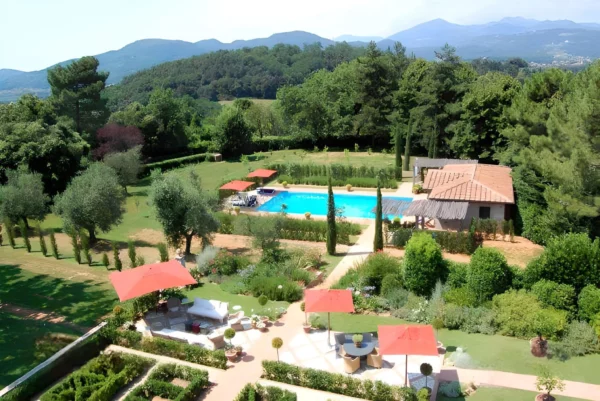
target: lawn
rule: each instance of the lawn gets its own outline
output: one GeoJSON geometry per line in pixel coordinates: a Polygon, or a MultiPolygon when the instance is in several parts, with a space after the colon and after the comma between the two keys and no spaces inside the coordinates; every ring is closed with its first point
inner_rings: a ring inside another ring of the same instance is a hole
{"type": "MultiPolygon", "coordinates": [[[[539,371],[539,367],[543,364],[547,366],[562,379],[600,384],[600,375],[598,375],[597,368],[600,364],[600,354],[589,355],[582,357],[575,357],[563,362],[555,359],[537,359],[531,355],[528,341],[515,338],[497,335],[471,334],[460,331],[443,329],[437,334],[438,339],[443,342],[448,351],[447,358],[451,356],[456,347],[461,347],[468,354],[460,358],[456,365],[463,368],[503,371],[524,374],[536,375],[539,371]]],[[[341,314],[331,314],[331,324],[333,330],[347,332],[375,332],[378,325],[408,324],[409,323],[397,318],[369,315],[355,315],[339,313],[341,314]]],[[[323,314],[323,319],[326,323],[327,315],[323,314]]]]}
{"type": "Polygon", "coordinates": [[[0,263],[0,301],[7,303],[53,313],[66,317],[68,321],[85,326],[93,326],[97,319],[109,312],[117,301],[116,294],[107,279],[108,272],[102,267],[90,267],[86,265],[78,265],[71,261],[65,260],[57,260],[51,257],[44,257],[39,253],[28,254],[24,249],[12,249],[4,245],[0,250],[0,259],[11,263],[0,263]]]}
{"type": "MultiPolygon", "coordinates": [[[[489,387],[480,387],[473,395],[466,397],[451,398],[438,394],[437,399],[439,401],[462,401],[466,400],[475,401],[532,401],[538,393],[529,391],[505,388],[489,387]]],[[[555,396],[558,401],[580,401],[581,399],[562,396],[555,396]]]]}
{"type": "Polygon", "coordinates": [[[187,291],[186,296],[191,300],[195,297],[217,300],[229,303],[229,308],[230,312],[233,312],[232,307],[237,305],[241,306],[246,316],[253,315],[252,311],[257,312],[264,308],[276,308],[281,307],[287,309],[290,303],[279,301],[270,301],[263,307],[259,305],[257,298],[250,296],[231,294],[221,289],[219,285],[210,283],[206,283],[200,287],[187,291]]]}
{"type": "Polygon", "coordinates": [[[4,387],[21,376],[64,346],[64,342],[42,338],[48,334],[59,334],[78,335],[78,333],[67,327],[57,324],[34,320],[26,320],[17,316],[0,311],[0,388],[4,387]]]}

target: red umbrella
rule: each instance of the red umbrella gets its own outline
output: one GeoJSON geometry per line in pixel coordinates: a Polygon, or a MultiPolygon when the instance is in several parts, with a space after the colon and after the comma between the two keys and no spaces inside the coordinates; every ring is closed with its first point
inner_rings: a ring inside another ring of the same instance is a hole
{"type": "Polygon", "coordinates": [[[145,265],[120,272],[112,272],[109,277],[119,297],[120,301],[123,301],[141,296],[146,294],[164,289],[194,284],[197,282],[191,275],[187,269],[183,267],[176,260],[171,261],[145,265]]]}
{"type": "Polygon", "coordinates": [[[408,355],[438,355],[437,343],[432,325],[397,325],[395,326],[378,326],[379,352],[383,355],[406,355],[405,378],[405,387],[407,384],[407,365],[408,355]]]}
{"type": "Polygon", "coordinates": [[[316,289],[313,290],[305,290],[305,312],[328,312],[328,337],[329,339],[330,323],[330,312],[355,312],[351,290],[316,289]]]}

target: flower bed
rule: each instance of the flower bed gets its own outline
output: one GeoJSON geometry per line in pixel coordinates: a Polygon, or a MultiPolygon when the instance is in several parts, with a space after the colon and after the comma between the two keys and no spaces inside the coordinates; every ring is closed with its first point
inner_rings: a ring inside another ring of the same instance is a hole
{"type": "Polygon", "coordinates": [[[389,385],[380,381],[361,380],[342,374],[329,373],[325,371],[307,368],[303,368],[293,365],[281,362],[269,361],[262,361],[263,373],[262,377],[271,380],[289,384],[338,394],[353,397],[375,401],[387,401],[391,400],[404,401],[416,401],[416,396],[413,389],[389,385]]]}
{"type": "Polygon", "coordinates": [[[156,396],[176,401],[189,401],[197,399],[201,394],[209,385],[208,372],[174,364],[162,364],[155,369],[147,380],[141,385],[135,388],[125,399],[127,401],[132,401],[151,400],[156,396]],[[179,379],[188,383],[185,387],[170,383],[174,379],[179,379]]]}
{"type": "Polygon", "coordinates": [[[297,395],[289,391],[281,389],[277,387],[270,386],[266,386],[247,384],[233,401],[297,401],[297,395]]]}
{"type": "Polygon", "coordinates": [[[98,401],[110,401],[117,392],[142,374],[146,368],[155,362],[138,356],[116,353],[110,354],[103,354],[91,360],[80,369],[73,373],[42,395],[41,401],[85,400],[98,401]]]}

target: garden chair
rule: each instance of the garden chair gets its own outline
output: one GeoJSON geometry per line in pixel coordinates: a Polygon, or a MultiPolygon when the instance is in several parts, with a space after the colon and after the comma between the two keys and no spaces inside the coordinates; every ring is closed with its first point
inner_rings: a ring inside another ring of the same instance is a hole
{"type": "Polygon", "coordinates": [[[346,373],[351,374],[357,371],[360,367],[360,358],[358,357],[353,357],[345,356],[343,357],[344,361],[344,369],[346,373]]]}
{"type": "Polygon", "coordinates": [[[368,343],[372,342],[372,334],[370,333],[364,333],[363,336],[363,340],[361,340],[365,343],[368,343]]]}
{"type": "Polygon", "coordinates": [[[367,355],[367,365],[375,368],[379,369],[383,367],[383,360],[378,348],[374,348],[374,349],[371,354],[367,355]]]}
{"type": "Polygon", "coordinates": [[[335,337],[336,347],[338,350],[346,341],[346,335],[343,333],[337,333],[333,336],[335,337]]]}
{"type": "Polygon", "coordinates": [[[181,300],[177,298],[169,298],[167,301],[167,315],[169,318],[178,317],[182,315],[183,309],[181,305],[181,300]]]}

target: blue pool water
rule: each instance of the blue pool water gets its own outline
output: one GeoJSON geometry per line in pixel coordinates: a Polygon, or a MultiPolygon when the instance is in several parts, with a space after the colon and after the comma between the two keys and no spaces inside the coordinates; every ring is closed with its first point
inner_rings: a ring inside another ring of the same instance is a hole
{"type": "MultiPolygon", "coordinates": [[[[286,213],[303,214],[309,212],[315,216],[327,216],[327,194],[323,193],[299,192],[293,192],[283,191],[260,206],[257,211],[268,212],[280,212],[282,204],[287,205],[286,213]]],[[[336,209],[343,208],[343,216],[354,218],[375,218],[375,214],[371,211],[376,205],[376,196],[370,195],[334,194],[334,197],[336,209]]],[[[391,199],[411,202],[413,198],[392,197],[383,196],[386,199],[391,199]]],[[[395,216],[387,216],[392,218],[395,216]]]]}

